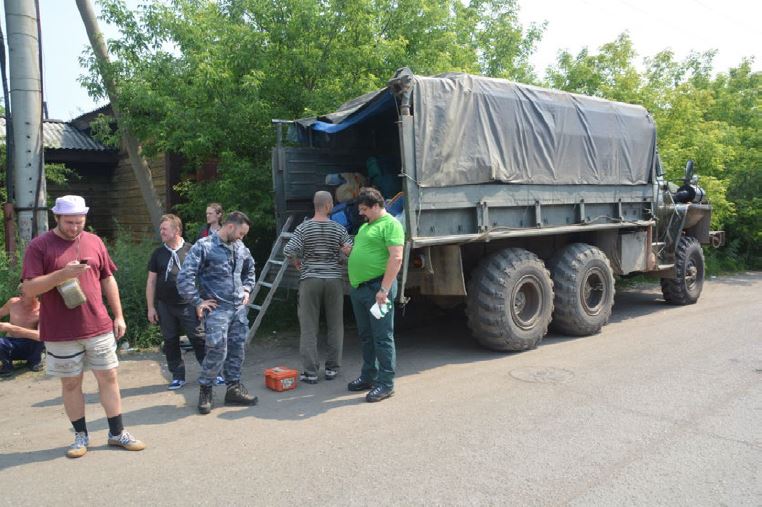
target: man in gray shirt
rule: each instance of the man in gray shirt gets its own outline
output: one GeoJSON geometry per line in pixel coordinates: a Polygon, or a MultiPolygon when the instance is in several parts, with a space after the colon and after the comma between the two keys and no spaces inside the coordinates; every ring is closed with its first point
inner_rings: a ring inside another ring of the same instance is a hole
{"type": "Polygon", "coordinates": [[[284,249],[285,255],[290,258],[300,272],[298,311],[301,332],[300,337],[300,348],[303,364],[303,372],[300,378],[305,383],[314,384],[318,382],[319,362],[317,348],[317,338],[321,308],[325,311],[327,326],[327,343],[328,353],[325,364],[325,380],[333,380],[338,374],[340,368],[343,345],[343,309],[344,289],[343,276],[345,269],[340,262],[340,252],[342,247],[352,243],[346,228],[328,218],[334,206],[330,192],[318,191],[314,196],[313,202],[315,211],[314,216],[298,226],[284,249]]]}

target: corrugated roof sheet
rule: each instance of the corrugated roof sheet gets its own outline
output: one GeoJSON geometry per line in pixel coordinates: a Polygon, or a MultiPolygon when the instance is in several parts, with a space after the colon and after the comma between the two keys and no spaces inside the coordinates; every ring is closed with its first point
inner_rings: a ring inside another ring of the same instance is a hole
{"type": "MultiPolygon", "coordinates": [[[[84,151],[114,151],[94,139],[85,133],[75,128],[69,123],[59,120],[44,120],[43,127],[43,147],[49,149],[75,150],[84,151]]],[[[0,118],[0,135],[4,140],[6,136],[5,122],[5,118],[0,118]]]]}

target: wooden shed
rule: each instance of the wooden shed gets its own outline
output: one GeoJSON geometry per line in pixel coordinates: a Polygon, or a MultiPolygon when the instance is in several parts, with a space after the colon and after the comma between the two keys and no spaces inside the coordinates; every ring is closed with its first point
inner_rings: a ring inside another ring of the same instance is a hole
{"type": "MultiPolygon", "coordinates": [[[[91,222],[98,232],[112,238],[118,228],[130,232],[134,237],[151,236],[155,235],[148,211],[144,202],[125,149],[114,150],[105,147],[91,137],[91,124],[99,115],[112,116],[111,105],[107,105],[82,115],[67,123],[69,129],[99,145],[99,149],[87,151],[82,149],[82,143],[63,149],[51,150],[46,139],[46,163],[63,162],[80,176],[79,180],[72,179],[65,188],[57,188],[53,185],[48,185],[48,193],[52,200],[59,195],[79,192],[89,203],[92,199],[91,214],[94,208],[103,207],[103,214],[98,211],[91,222]],[[92,159],[99,159],[99,154],[107,153],[110,158],[106,161],[92,163],[92,159]],[[63,151],[74,151],[68,155],[63,151]]],[[[165,154],[147,160],[152,173],[154,185],[164,210],[171,210],[173,206],[179,202],[179,195],[172,189],[179,181],[182,162],[179,157],[165,154]]]]}
{"type": "MultiPolygon", "coordinates": [[[[82,195],[90,208],[88,223],[98,234],[108,238],[113,237],[118,229],[126,231],[136,238],[155,235],[150,219],[125,149],[116,150],[103,145],[91,136],[90,123],[101,114],[111,115],[111,109],[108,105],[77,117],[69,122],[46,119],[43,123],[44,160],[46,164],[61,163],[74,172],[65,186],[49,182],[47,186],[49,203],[53,203],[56,197],[68,194],[82,195]]],[[[163,154],[148,160],[154,184],[164,210],[171,210],[179,201],[179,197],[172,187],[180,181],[181,158],[177,156],[163,154]]],[[[5,125],[3,121],[0,135],[5,138],[5,125]]],[[[50,215],[49,220],[52,227],[55,219],[50,215]]]]}

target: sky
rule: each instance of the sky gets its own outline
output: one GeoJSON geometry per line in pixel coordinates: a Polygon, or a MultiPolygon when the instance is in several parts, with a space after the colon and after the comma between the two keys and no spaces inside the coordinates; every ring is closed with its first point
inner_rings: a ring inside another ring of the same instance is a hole
{"type": "MultiPolygon", "coordinates": [[[[721,72],[738,65],[744,57],[754,57],[753,69],[762,70],[762,2],[746,0],[572,0],[519,0],[520,20],[523,25],[547,21],[547,27],[531,61],[539,76],[543,76],[546,67],[554,62],[558,51],[564,49],[575,54],[585,47],[593,51],[625,31],[629,33],[639,57],[651,56],[664,49],[671,49],[680,60],[692,50],[701,52],[713,49],[719,51],[714,61],[714,69],[721,72]]],[[[79,68],[78,58],[89,43],[74,0],[39,0],[41,12],[44,92],[50,118],[68,120],[103,104],[93,102],[78,82],[78,77],[84,72],[79,68]]],[[[100,23],[107,38],[116,36],[116,29],[100,23]]],[[[135,7],[140,0],[126,0],[127,5],[135,7]]],[[[3,27],[5,25],[4,8],[0,3],[3,27]]]]}

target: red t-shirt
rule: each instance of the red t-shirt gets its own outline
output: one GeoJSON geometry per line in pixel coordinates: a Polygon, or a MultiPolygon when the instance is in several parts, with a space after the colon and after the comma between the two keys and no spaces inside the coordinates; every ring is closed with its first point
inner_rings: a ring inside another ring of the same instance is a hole
{"type": "Polygon", "coordinates": [[[102,241],[98,236],[84,231],[73,241],[61,238],[51,230],[29,242],[24,256],[22,278],[25,280],[48,274],[60,269],[73,260],[87,260],[90,269],[78,277],[79,283],[87,299],[85,303],[73,309],[68,309],[57,289],[53,288],[40,296],[41,303],[39,329],[41,341],[69,341],[97,336],[113,330],[113,323],[103,302],[102,291],[100,281],[113,275],[117,268],[111,259],[102,241]]]}

